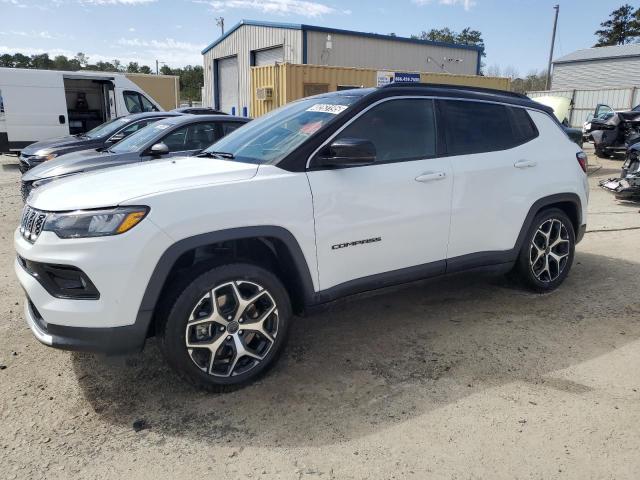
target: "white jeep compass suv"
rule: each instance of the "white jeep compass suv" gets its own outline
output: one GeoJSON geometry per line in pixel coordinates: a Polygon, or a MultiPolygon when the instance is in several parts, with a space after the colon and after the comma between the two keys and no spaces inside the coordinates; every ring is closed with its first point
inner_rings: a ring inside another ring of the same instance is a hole
{"type": "Polygon", "coordinates": [[[552,291],[564,281],[572,265],[575,246],[585,232],[588,191],[585,154],[566,136],[550,109],[515,93],[452,86],[393,84],[385,88],[351,90],[307,98],[278,109],[223,138],[198,157],[157,160],[62,179],[34,191],[27,201],[20,227],[15,231],[16,273],[27,294],[26,318],[37,340],[57,348],[119,354],[142,350],[147,337],[156,335],[169,364],[187,381],[213,391],[225,391],[250,382],[269,368],[283,349],[293,315],[348,295],[452,272],[489,266],[515,272],[533,291],[552,291]]]}

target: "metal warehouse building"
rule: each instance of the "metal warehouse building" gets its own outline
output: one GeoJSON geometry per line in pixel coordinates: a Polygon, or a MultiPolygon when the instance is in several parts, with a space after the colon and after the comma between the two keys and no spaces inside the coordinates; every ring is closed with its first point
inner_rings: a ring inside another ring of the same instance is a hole
{"type": "Polygon", "coordinates": [[[640,86],[640,44],[600,47],[579,50],[555,60],[553,64],[552,86],[553,90],[577,89],[592,89],[618,87],[640,86]]]}
{"type": "Polygon", "coordinates": [[[298,24],[271,23],[243,20],[202,51],[204,58],[204,75],[203,104],[216,107],[227,112],[248,115],[251,97],[251,67],[270,65],[281,62],[330,66],[368,68],[414,72],[425,72],[475,75],[479,74],[482,49],[476,46],[444,43],[298,24]]]}

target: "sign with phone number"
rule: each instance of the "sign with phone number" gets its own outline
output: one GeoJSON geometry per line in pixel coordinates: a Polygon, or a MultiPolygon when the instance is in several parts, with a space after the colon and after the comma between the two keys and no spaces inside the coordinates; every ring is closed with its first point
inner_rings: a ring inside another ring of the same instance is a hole
{"type": "Polygon", "coordinates": [[[379,71],[377,74],[377,86],[380,87],[396,82],[411,83],[420,83],[420,74],[418,73],[391,72],[387,71],[379,71]]]}

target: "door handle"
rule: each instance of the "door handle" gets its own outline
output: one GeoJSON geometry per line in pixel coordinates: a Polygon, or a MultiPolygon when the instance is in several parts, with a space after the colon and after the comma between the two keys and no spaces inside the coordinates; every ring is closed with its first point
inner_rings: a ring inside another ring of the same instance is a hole
{"type": "Polygon", "coordinates": [[[530,168],[537,166],[537,162],[533,160],[519,160],[514,163],[514,167],[517,168],[521,169],[530,168]]]}
{"type": "Polygon", "coordinates": [[[444,172],[425,172],[414,179],[418,182],[425,183],[435,181],[442,180],[446,178],[446,173],[444,172]]]}

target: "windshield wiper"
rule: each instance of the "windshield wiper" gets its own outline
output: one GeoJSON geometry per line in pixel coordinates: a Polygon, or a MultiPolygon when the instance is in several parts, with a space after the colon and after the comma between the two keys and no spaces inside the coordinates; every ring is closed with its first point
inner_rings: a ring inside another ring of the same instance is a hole
{"type": "Polygon", "coordinates": [[[233,154],[226,152],[217,152],[205,151],[198,155],[200,157],[218,158],[227,159],[235,159],[235,157],[233,154]]]}

